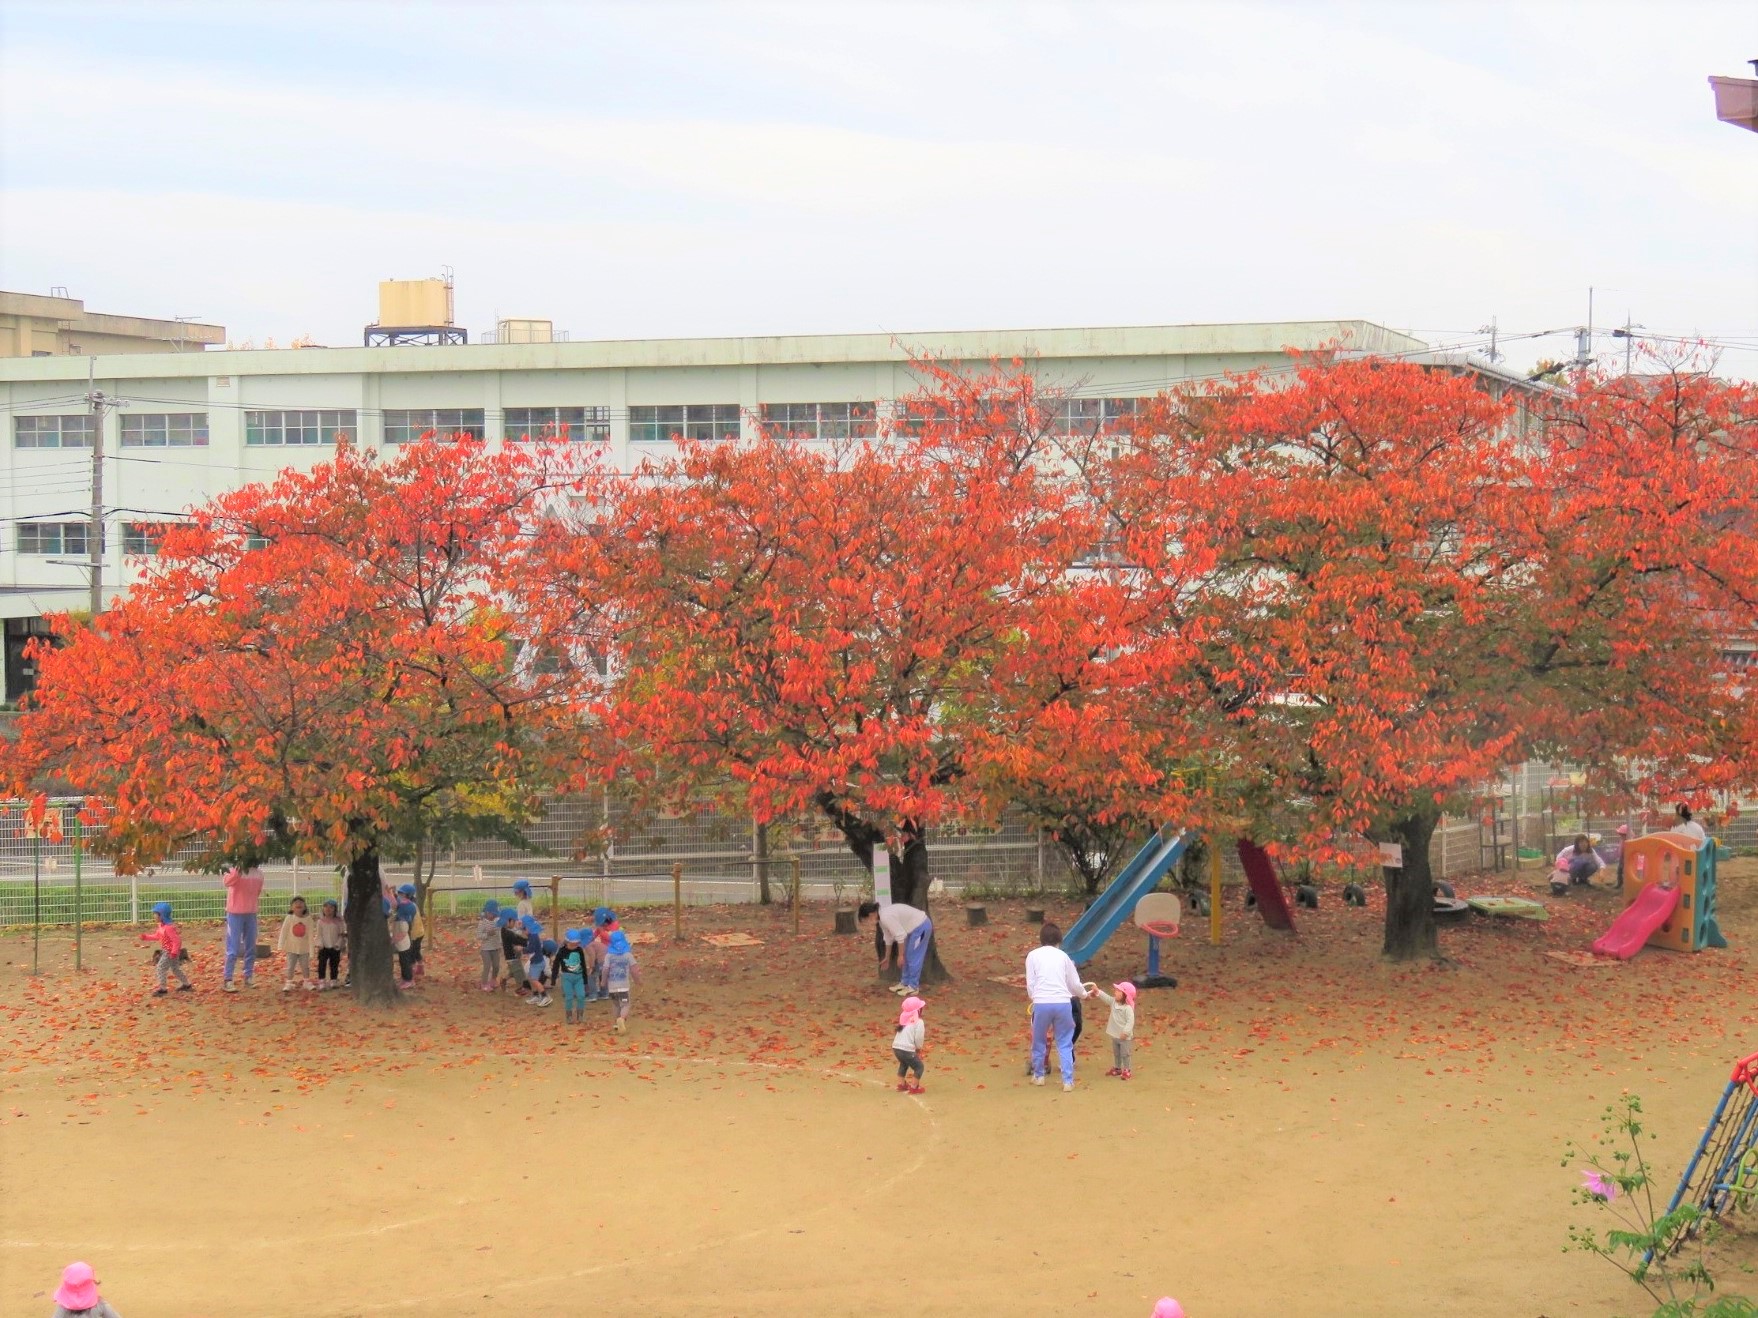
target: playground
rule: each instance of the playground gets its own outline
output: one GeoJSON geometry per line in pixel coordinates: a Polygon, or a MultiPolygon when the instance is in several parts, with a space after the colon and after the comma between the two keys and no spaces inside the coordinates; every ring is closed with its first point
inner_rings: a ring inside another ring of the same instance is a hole
{"type": "MultiPolygon", "coordinates": [[[[1025,1002],[1014,980],[1037,935],[1020,905],[993,903],[976,929],[950,901],[933,912],[953,984],[928,989],[926,1094],[895,1094],[889,1046],[898,1000],[874,979],[871,938],[834,936],[827,907],[809,906],[798,938],[784,906],[692,909],[674,942],[670,907],[622,912],[642,963],[629,1033],[615,1037],[600,1003],[583,1027],[478,988],[468,921],[441,920],[429,939],[430,980],[391,1015],[365,1014],[342,994],[279,993],[273,965],[249,994],[218,993],[218,927],[188,926],[197,993],[151,999],[147,956],[131,931],[87,933],[80,977],[66,937],[44,942],[46,975],[30,979],[28,938],[0,941],[0,1285],[7,1313],[38,1313],[66,1261],[87,1257],[127,1318],[246,1314],[478,1314],[587,1309],[615,1314],[1147,1314],[1159,1294],[1177,1295],[1193,1318],[1235,1315],[1592,1314],[1644,1312],[1642,1294],[1600,1260],[1563,1252],[1579,1173],[1559,1167],[1563,1144],[1591,1139],[1604,1106],[1626,1088],[1642,1095],[1664,1191],[1686,1163],[1735,1060],[1757,1047],[1758,860],[1722,860],[1719,950],[1570,961],[1613,923],[1625,900],[1598,888],[1549,899],[1545,922],[1476,916],[1441,931],[1448,965],[1397,968],[1377,961],[1383,897],[1354,909],[1329,888],[1292,937],[1274,932],[1229,889],[1219,947],[1193,917],[1161,953],[1178,986],[1141,995],[1133,1081],[1107,1079],[1102,1013],[1090,1010],[1073,1094],[1024,1082],[1025,1002]]],[[[1143,972],[1147,938],[1123,925],[1082,973],[1105,985],[1143,972]]],[[[1730,1233],[1714,1261],[1725,1289],[1750,1292],[1751,1242],[1730,1233]]],[[[1537,892],[1542,873],[1459,884],[1459,894],[1537,892]]],[[[1072,925],[1079,907],[1051,902],[1049,916],[1072,925]]]]}

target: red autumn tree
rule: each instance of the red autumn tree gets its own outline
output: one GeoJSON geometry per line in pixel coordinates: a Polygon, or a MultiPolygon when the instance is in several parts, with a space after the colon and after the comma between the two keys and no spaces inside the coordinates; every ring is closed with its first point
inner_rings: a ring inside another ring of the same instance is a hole
{"type": "Polygon", "coordinates": [[[534,545],[529,531],[543,503],[569,477],[548,445],[490,451],[475,442],[437,443],[430,438],[382,462],[344,443],[329,462],[221,496],[166,534],[144,580],[90,627],[60,618],[55,645],[40,648],[41,684],[20,721],[20,778],[50,773],[106,800],[102,846],[125,868],[160,861],[181,844],[200,843],[209,864],[289,853],[348,866],[346,913],[353,984],[361,1001],[383,1003],[395,997],[381,896],[381,860],[406,856],[425,836],[509,835],[537,812],[536,793],[553,780],[569,714],[566,682],[522,661],[533,645],[528,621],[505,607],[534,545]]]}
{"type": "Polygon", "coordinates": [[[1258,376],[1164,399],[1145,422],[1128,458],[1144,563],[1170,543],[1210,560],[1201,590],[1182,594],[1173,625],[1182,644],[1197,643],[1197,685],[1211,692],[1205,717],[1219,731],[1259,830],[1297,820],[1296,844],[1319,856],[1371,838],[1401,843],[1404,868],[1389,872],[1384,953],[1397,960],[1436,953],[1428,847],[1440,810],[1530,754],[1585,755],[1608,767],[1646,758],[1648,776],[1708,756],[1729,776],[1749,718],[1742,695],[1716,678],[1719,638],[1752,628],[1749,553],[1734,541],[1752,500],[1750,391],[1706,384],[1689,421],[1657,400],[1644,409],[1608,405],[1592,385],[1564,413],[1549,451],[1512,434],[1509,411],[1467,377],[1375,360],[1306,360],[1289,379],[1258,376]],[[1675,671],[1697,686],[1685,702],[1668,690],[1675,671]],[[1712,431],[1731,447],[1710,458],[1706,446],[1712,431]],[[1646,725],[1624,718],[1633,700],[1646,725]]]}
{"type": "Polygon", "coordinates": [[[1031,379],[1020,373],[975,376],[929,367],[934,383],[893,438],[816,447],[769,435],[750,444],[686,443],[638,480],[608,481],[596,492],[593,534],[550,541],[575,597],[614,602],[619,679],[603,704],[601,730],[613,749],[606,759],[677,796],[703,792],[750,810],[760,823],[817,813],[832,823],[864,866],[888,847],[893,898],[925,908],[930,877],[926,832],[944,820],[994,816],[998,787],[1016,767],[1059,739],[1112,728],[1083,716],[1078,697],[1102,684],[1107,656],[1121,643],[1111,583],[1069,571],[1098,536],[1092,508],[1062,463],[1031,379]]]}

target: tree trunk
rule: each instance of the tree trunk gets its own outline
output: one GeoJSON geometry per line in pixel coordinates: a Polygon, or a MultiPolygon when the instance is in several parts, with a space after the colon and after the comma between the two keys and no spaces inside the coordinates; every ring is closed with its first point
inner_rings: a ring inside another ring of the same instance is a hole
{"type": "MultiPolygon", "coordinates": [[[[905,832],[903,855],[890,857],[892,899],[928,912],[930,877],[927,846],[921,830],[913,827],[905,832]]],[[[931,932],[926,950],[922,978],[923,983],[939,984],[949,982],[951,977],[938,957],[938,934],[931,932]]]]}
{"type": "Polygon", "coordinates": [[[1434,892],[1429,860],[1429,846],[1438,818],[1436,811],[1417,809],[1393,822],[1388,840],[1401,843],[1403,868],[1384,870],[1387,893],[1383,955],[1394,962],[1440,957],[1434,911],[1434,892]]]}
{"type": "MultiPolygon", "coordinates": [[[[920,828],[906,827],[903,856],[889,855],[889,870],[893,901],[913,905],[927,913],[930,878],[926,845],[920,828]]],[[[851,851],[870,873],[876,849],[885,845],[885,836],[879,829],[844,809],[832,793],[820,792],[816,799],[817,805],[842,833],[851,851]]],[[[951,977],[938,956],[937,936],[931,933],[924,961],[923,982],[937,984],[950,981],[951,977]]],[[[900,949],[894,948],[888,962],[884,958],[883,939],[875,921],[875,953],[881,960],[879,978],[894,980],[898,978],[900,949]]]]}
{"type": "Polygon", "coordinates": [[[753,821],[753,859],[757,882],[760,905],[771,905],[768,826],[764,823],[753,821]]]}
{"type": "Polygon", "coordinates": [[[399,996],[392,970],[392,953],[387,922],[382,913],[382,880],[379,852],[373,845],[353,858],[348,867],[346,910],[349,972],[356,1001],[371,1006],[389,1006],[397,1002],[399,996]]]}

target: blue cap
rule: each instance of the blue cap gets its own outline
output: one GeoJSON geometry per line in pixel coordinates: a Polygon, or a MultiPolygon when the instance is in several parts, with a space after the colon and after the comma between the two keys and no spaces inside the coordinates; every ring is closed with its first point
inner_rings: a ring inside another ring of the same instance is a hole
{"type": "Polygon", "coordinates": [[[541,944],[542,953],[547,957],[553,956],[557,950],[557,945],[554,940],[546,939],[541,944]]]}
{"type": "Polygon", "coordinates": [[[612,953],[623,954],[630,952],[630,945],[626,933],[620,930],[611,935],[609,942],[609,949],[612,953]]]}
{"type": "Polygon", "coordinates": [[[396,908],[396,915],[399,920],[406,922],[412,922],[417,912],[414,904],[410,902],[401,902],[396,908]]]}
{"type": "Polygon", "coordinates": [[[567,942],[578,944],[582,942],[586,936],[583,930],[579,929],[567,929],[564,936],[567,942]]]}
{"type": "Polygon", "coordinates": [[[503,927],[510,926],[514,921],[516,917],[516,913],[511,910],[504,910],[499,912],[497,919],[498,924],[503,927]]]}
{"type": "Polygon", "coordinates": [[[396,889],[399,895],[412,898],[416,896],[417,891],[415,885],[411,884],[403,884],[396,889]]]}
{"type": "Polygon", "coordinates": [[[534,915],[528,915],[520,917],[522,926],[526,931],[534,933],[541,933],[542,926],[540,921],[534,915]]]}
{"type": "Polygon", "coordinates": [[[614,911],[607,907],[595,908],[593,917],[595,927],[601,927],[615,921],[614,911]]]}
{"type": "Polygon", "coordinates": [[[531,886],[528,880],[521,879],[515,881],[512,886],[512,890],[517,894],[524,896],[531,896],[531,886]]]}
{"type": "Polygon", "coordinates": [[[172,904],[167,901],[160,901],[153,904],[152,910],[162,923],[170,923],[172,919],[172,904]]]}
{"type": "Polygon", "coordinates": [[[490,917],[498,917],[500,910],[498,901],[492,898],[485,901],[482,907],[482,915],[490,917]]]}

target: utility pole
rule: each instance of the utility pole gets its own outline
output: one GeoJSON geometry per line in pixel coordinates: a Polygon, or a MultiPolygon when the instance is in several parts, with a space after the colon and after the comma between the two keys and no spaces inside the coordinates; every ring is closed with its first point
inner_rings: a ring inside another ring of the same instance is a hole
{"type": "Polygon", "coordinates": [[[1487,326],[1480,327],[1479,332],[1489,334],[1488,359],[1492,364],[1498,361],[1500,356],[1497,345],[1498,341],[1498,325],[1496,316],[1491,321],[1487,326]]]}
{"type": "Polygon", "coordinates": [[[104,439],[104,419],[108,411],[116,407],[116,400],[95,389],[95,356],[88,359],[88,403],[91,413],[91,507],[88,534],[88,548],[90,584],[89,611],[94,621],[101,614],[103,607],[102,577],[104,558],[103,455],[104,439]]]}

